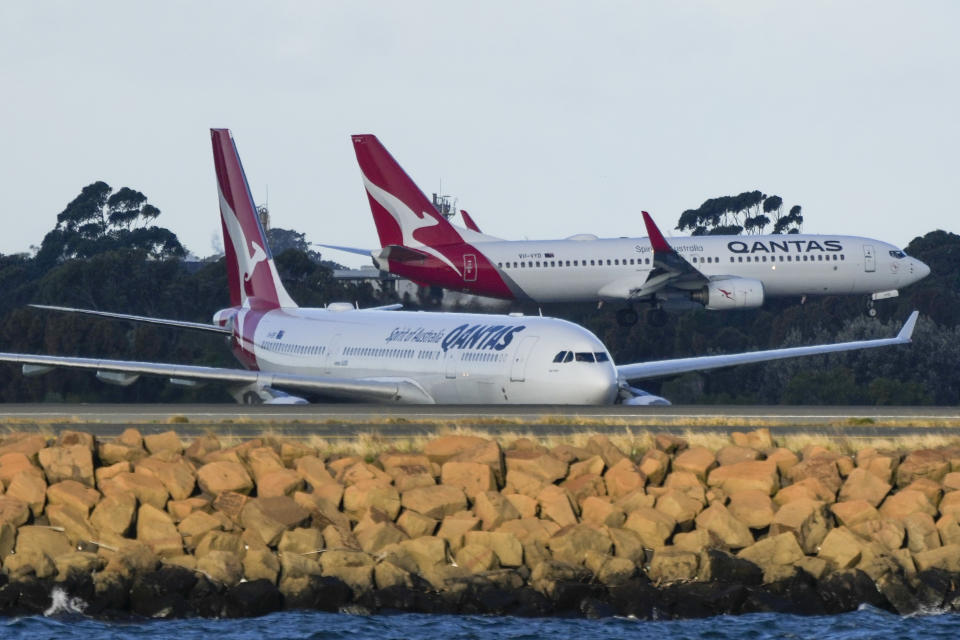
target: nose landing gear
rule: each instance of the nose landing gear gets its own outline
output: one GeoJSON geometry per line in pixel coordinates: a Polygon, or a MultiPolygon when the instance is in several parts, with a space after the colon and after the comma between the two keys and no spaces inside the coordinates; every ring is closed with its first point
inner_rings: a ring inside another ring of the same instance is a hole
{"type": "Polygon", "coordinates": [[[873,299],[869,299],[867,303],[867,315],[870,317],[877,317],[877,309],[875,308],[875,304],[873,299]]]}

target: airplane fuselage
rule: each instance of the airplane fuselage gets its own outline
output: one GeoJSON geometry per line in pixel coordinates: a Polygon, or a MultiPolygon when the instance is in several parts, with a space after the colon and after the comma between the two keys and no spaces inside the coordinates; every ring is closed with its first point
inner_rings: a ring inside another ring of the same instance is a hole
{"type": "MultiPolygon", "coordinates": [[[[648,237],[601,239],[591,236],[575,236],[569,239],[538,241],[485,241],[466,230],[464,248],[451,248],[443,254],[462,257],[458,274],[438,261],[390,261],[389,270],[416,280],[483,295],[547,302],[558,302],[636,299],[634,294],[654,270],[652,249],[648,237]]],[[[760,280],[765,297],[840,294],[869,294],[896,290],[925,277],[929,269],[891,244],[868,238],[851,236],[789,234],[769,236],[699,236],[668,239],[670,246],[708,278],[736,277],[760,280]]],[[[703,284],[690,284],[691,290],[703,284]]],[[[684,289],[682,282],[673,286],[684,289]]]]}
{"type": "Polygon", "coordinates": [[[559,319],[519,315],[439,314],[400,311],[313,309],[278,309],[264,312],[240,308],[235,317],[234,348],[240,360],[249,367],[268,372],[340,378],[413,379],[435,403],[500,404],[611,404],[617,395],[618,375],[605,347],[595,335],[578,325],[559,319]],[[555,362],[562,351],[571,355],[555,362]]]}

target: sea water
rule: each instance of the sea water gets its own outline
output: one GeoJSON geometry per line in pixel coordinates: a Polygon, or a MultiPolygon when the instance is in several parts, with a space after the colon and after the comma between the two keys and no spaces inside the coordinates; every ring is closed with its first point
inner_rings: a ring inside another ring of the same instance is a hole
{"type": "Polygon", "coordinates": [[[883,639],[957,638],[960,633],[960,615],[943,613],[902,617],[867,607],[848,614],[811,617],[777,614],[755,614],[676,621],[651,621],[622,618],[595,619],[531,618],[413,614],[359,615],[343,613],[285,612],[252,619],[198,619],[107,622],[89,619],[82,615],[82,602],[61,599],[43,616],[0,619],[0,639],[62,640],[95,638],[99,640],[221,640],[229,638],[282,640],[291,639],[331,640],[354,639],[389,640],[518,640],[547,638],[551,640],[682,640],[686,639],[745,640],[776,638],[803,639],[883,639]]]}

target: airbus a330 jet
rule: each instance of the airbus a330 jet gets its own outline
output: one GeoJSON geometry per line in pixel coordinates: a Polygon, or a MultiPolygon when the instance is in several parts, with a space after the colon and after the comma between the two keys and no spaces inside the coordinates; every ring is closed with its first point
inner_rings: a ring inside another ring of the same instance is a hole
{"type": "Polygon", "coordinates": [[[233,138],[227,129],[211,129],[231,306],[215,313],[212,324],[146,317],[113,312],[52,307],[48,309],[211,332],[225,337],[243,368],[220,368],[184,364],[9,353],[0,353],[0,362],[19,363],[25,375],[41,375],[57,367],[91,370],[106,383],[130,385],[143,375],[166,377],[175,384],[224,383],[239,403],[302,403],[319,398],[389,403],[550,404],[596,405],[613,403],[662,404],[668,401],[632,386],[636,380],[783,358],[909,343],[917,315],[914,311],[896,337],[891,338],[622,365],[615,365],[603,343],[587,329],[563,320],[545,317],[397,311],[395,306],[363,310],[341,303],[322,308],[298,308],[283,286],[255,209],[233,138]]]}
{"type": "Polygon", "coordinates": [[[626,326],[637,322],[637,304],[650,305],[654,324],[663,323],[663,309],[700,306],[712,310],[756,308],[769,298],[820,295],[869,295],[869,314],[875,315],[872,301],[897,296],[899,290],[927,276],[929,268],[894,245],[866,237],[798,234],[737,236],[701,236],[666,239],[646,212],[642,214],[648,237],[603,239],[587,234],[556,240],[506,240],[482,233],[469,216],[464,216],[466,228],[454,226],[438,211],[374,135],[353,135],[354,148],[382,248],[373,250],[323,245],[371,256],[378,268],[421,283],[484,296],[539,303],[578,302],[621,303],[617,319],[626,326]]]}

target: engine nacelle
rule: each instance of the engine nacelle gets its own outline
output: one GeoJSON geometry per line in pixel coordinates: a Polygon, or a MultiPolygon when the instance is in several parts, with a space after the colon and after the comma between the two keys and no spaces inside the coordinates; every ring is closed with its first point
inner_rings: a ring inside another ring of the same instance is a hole
{"type": "Polygon", "coordinates": [[[762,306],[764,299],[763,285],[759,280],[742,278],[729,278],[710,282],[706,286],[690,295],[693,300],[702,304],[709,310],[720,310],[754,308],[762,306]]]}

